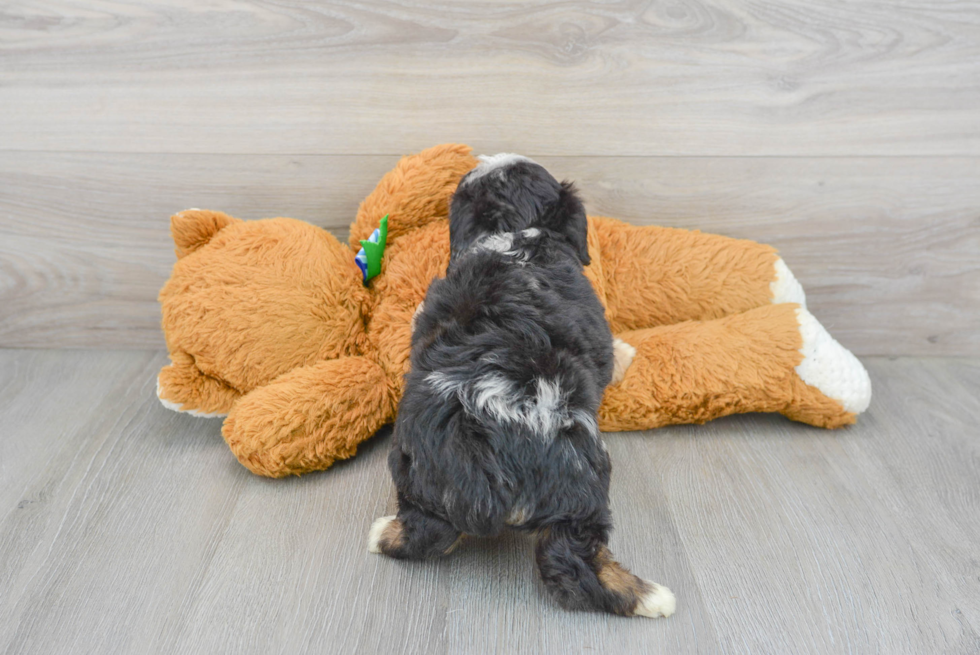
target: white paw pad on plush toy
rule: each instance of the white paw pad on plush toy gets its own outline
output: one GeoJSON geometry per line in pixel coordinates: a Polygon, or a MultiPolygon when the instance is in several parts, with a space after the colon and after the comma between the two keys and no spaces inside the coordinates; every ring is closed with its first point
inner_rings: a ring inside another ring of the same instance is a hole
{"type": "Polygon", "coordinates": [[[796,368],[796,372],[804,382],[817,388],[825,395],[840,402],[846,411],[856,414],[864,412],[869,407],[871,396],[871,385],[870,378],[865,368],[851,352],[838,343],[810,312],[801,307],[796,311],[804,344],[800,350],[804,357],[802,361],[796,368]]]}

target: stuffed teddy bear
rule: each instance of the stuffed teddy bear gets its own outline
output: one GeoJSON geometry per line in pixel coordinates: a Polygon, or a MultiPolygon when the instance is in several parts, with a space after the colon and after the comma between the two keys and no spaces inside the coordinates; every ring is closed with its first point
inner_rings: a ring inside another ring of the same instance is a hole
{"type": "MultiPolygon", "coordinates": [[[[187,210],[170,218],[178,262],[161,292],[162,324],[171,361],[159,374],[156,393],[166,407],[200,416],[226,416],[221,432],[237,459],[255,474],[276,477],[322,469],[355,454],[358,444],[394,419],[408,365],[412,319],[432,279],[444,274],[449,260],[448,211],[459,178],[479,163],[465,145],[442,145],[402,159],[361,204],[346,246],[322,228],[288,218],[242,221],[216,211],[187,210]],[[365,284],[354,254],[387,214],[388,232],[380,273],[365,284]]],[[[833,339],[806,308],[803,289],[773,248],[753,242],[673,228],[634,226],[611,218],[589,217],[589,278],[604,305],[616,342],[617,372],[600,408],[599,425],[603,431],[641,430],[677,423],[698,423],[741,412],[778,412],[794,420],[831,429],[848,424],[870,404],[870,378],[857,359],[833,339]]]]}

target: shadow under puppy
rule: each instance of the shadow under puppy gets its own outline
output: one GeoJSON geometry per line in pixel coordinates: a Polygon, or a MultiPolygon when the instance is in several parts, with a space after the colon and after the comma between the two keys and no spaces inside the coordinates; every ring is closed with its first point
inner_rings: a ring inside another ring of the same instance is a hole
{"type": "Polygon", "coordinates": [[[492,536],[508,526],[536,533],[536,562],[545,585],[565,607],[653,617],[672,615],[676,603],[669,589],[633,575],[614,560],[606,545],[612,525],[608,499],[611,464],[597,427],[596,411],[613,371],[613,340],[600,303],[582,269],[588,263],[586,214],[570,183],[558,183],[543,167],[523,157],[505,154],[486,158],[462,179],[450,206],[451,257],[446,277],[433,282],[416,317],[412,339],[411,363],[395,426],[389,465],[397,490],[398,515],[376,519],[369,534],[369,550],[397,558],[426,558],[450,553],[463,535],[492,536]]]}

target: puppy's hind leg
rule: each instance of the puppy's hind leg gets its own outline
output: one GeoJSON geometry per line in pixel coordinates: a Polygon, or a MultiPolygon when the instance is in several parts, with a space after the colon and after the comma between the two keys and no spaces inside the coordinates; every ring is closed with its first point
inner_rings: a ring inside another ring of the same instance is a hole
{"type": "Polygon", "coordinates": [[[382,554],[398,559],[419,559],[443,556],[451,552],[458,544],[461,539],[461,533],[449,523],[413,505],[400,496],[398,515],[382,517],[375,520],[369,532],[368,546],[369,552],[382,554]]]}
{"type": "Polygon", "coordinates": [[[675,611],[675,598],[668,588],[642,579],[632,574],[614,560],[606,545],[606,530],[599,526],[584,526],[561,523],[547,527],[539,532],[536,547],[536,558],[540,574],[545,584],[562,605],[570,609],[597,610],[626,616],[667,617],[675,611]]]}

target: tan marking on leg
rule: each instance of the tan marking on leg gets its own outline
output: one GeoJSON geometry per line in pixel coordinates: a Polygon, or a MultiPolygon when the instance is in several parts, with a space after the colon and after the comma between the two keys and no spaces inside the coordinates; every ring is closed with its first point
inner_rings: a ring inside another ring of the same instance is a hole
{"type": "Polygon", "coordinates": [[[445,555],[447,555],[453,552],[464,540],[466,536],[464,533],[460,533],[456,540],[442,553],[445,555]]]}
{"type": "Polygon", "coordinates": [[[596,555],[597,576],[603,587],[621,597],[624,602],[624,612],[627,616],[666,617],[671,615],[675,608],[675,600],[673,594],[665,587],[642,579],[631,573],[614,560],[608,548],[601,546],[596,555]]]}
{"type": "Polygon", "coordinates": [[[608,548],[601,546],[598,551],[595,559],[597,566],[597,575],[601,584],[607,589],[625,597],[637,597],[646,591],[643,587],[643,581],[631,573],[614,560],[608,548]]]}
{"type": "Polygon", "coordinates": [[[528,519],[530,513],[528,507],[514,507],[508,515],[504,523],[509,526],[519,526],[524,524],[528,519]]]}

